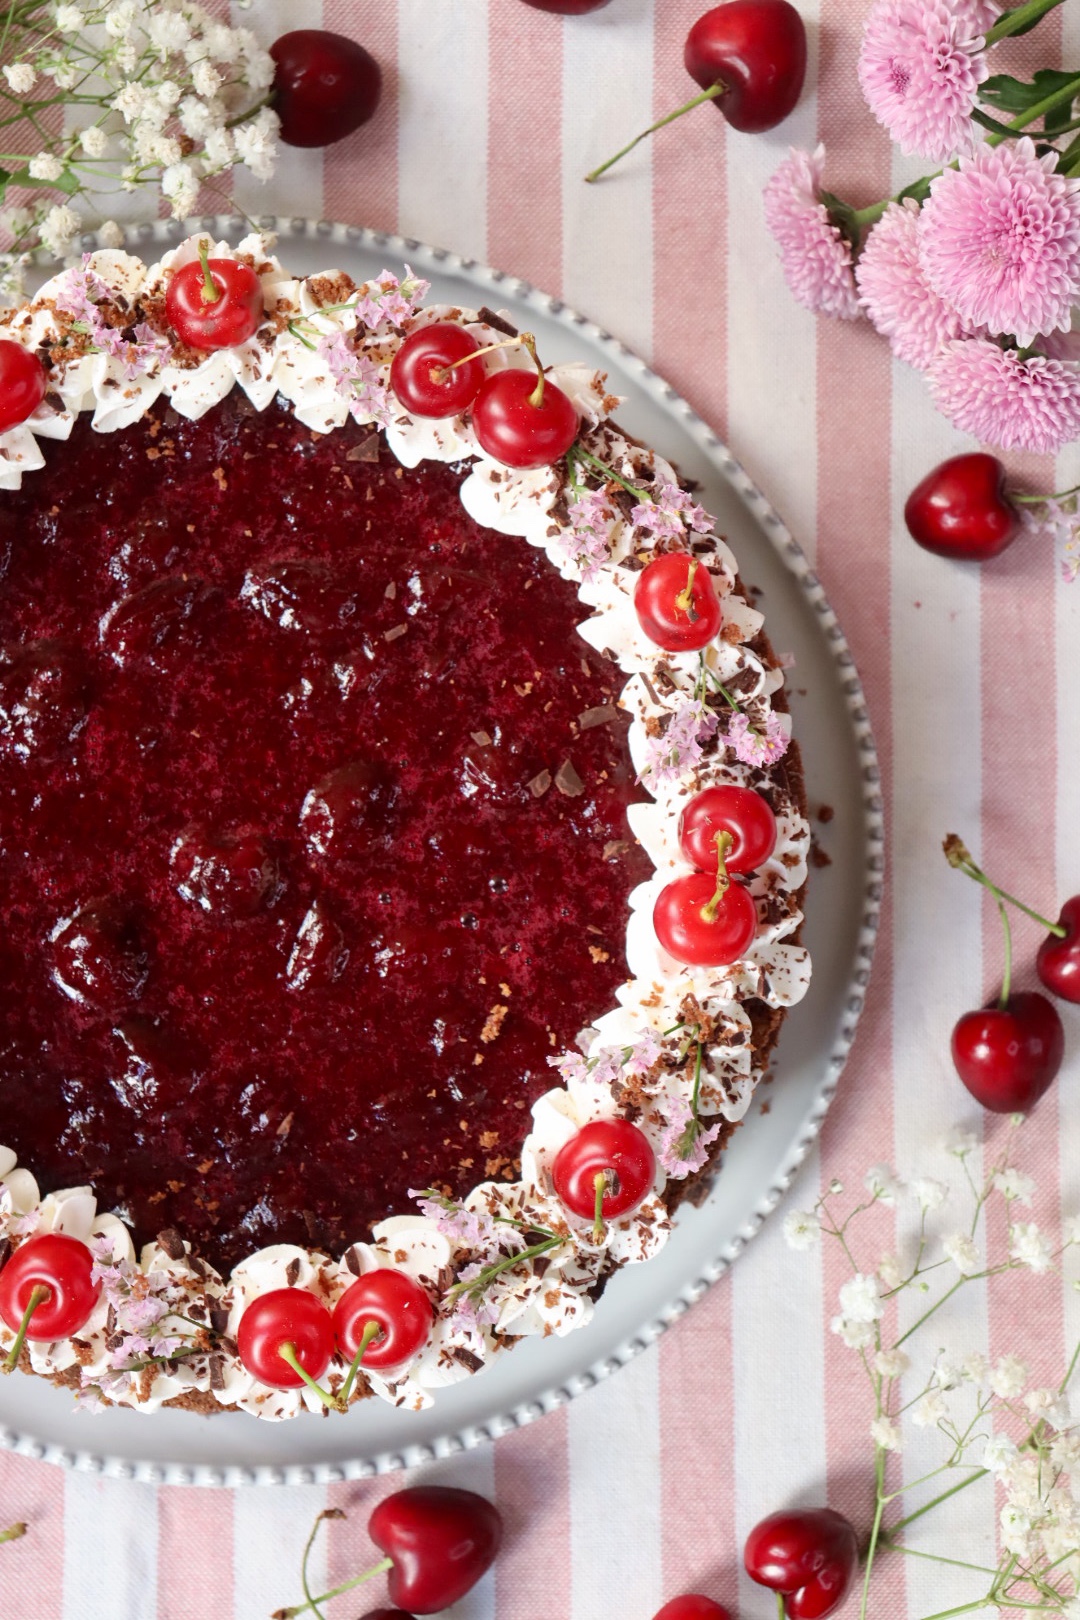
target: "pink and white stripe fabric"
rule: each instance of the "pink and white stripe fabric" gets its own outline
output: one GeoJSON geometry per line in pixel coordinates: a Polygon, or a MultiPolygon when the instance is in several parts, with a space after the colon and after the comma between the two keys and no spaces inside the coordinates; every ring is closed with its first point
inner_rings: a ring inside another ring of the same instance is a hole
{"type": "MultiPolygon", "coordinates": [[[[739,136],[705,107],[640,149],[595,189],[580,177],[638,128],[688,95],[681,41],[705,0],[615,0],[593,16],[561,20],[513,0],[259,0],[241,16],[268,40],[289,27],[323,25],[360,38],[385,65],[387,94],[375,122],[328,154],[288,152],[269,187],[237,183],[248,211],[331,217],[414,235],[519,274],[576,305],[645,355],[726,438],[814,559],[855,653],[866,687],[884,771],[892,876],[875,974],[860,1036],[836,1103],[790,1203],[812,1204],[823,1172],[856,1183],[875,1161],[894,1160],[901,1174],[942,1172],[939,1142],[950,1124],[978,1122],[950,1068],[947,1038],[954,1018],[990,990],[1000,967],[996,922],[974,886],[946,873],[937,843],[955,828],[1013,888],[1047,906],[1080,886],[1080,708],[1076,699],[1080,585],[1066,586],[1048,542],[1026,538],[982,572],[965,571],[916,550],[901,525],[904,495],[931,465],[966,444],[931,408],[922,385],[863,325],[817,324],[788,298],[761,218],[760,189],[790,144],[827,143],[830,186],[865,203],[907,179],[859,97],[853,69],[865,0],[799,0],[812,37],[809,88],[789,123],[766,137],[739,136]]],[[[428,1472],[495,1497],[506,1517],[509,1543],[496,1569],[454,1613],[462,1620],[646,1620],[676,1591],[704,1591],[747,1620],[773,1616],[774,1600],[741,1575],[739,1549],[754,1520],[782,1504],[830,1502],[865,1523],[871,1491],[866,1391],[855,1357],[828,1330],[841,1277],[834,1254],[791,1255],[775,1217],[730,1274],[654,1348],[581,1400],[490,1447],[428,1472]]],[[[0,1520],[27,1519],[32,1533],[0,1551],[0,1614],[27,1620],[255,1620],[298,1597],[299,1554],[314,1514],[326,1504],[344,1507],[312,1562],[315,1580],[332,1584],[369,1563],[366,1514],[399,1478],[329,1488],[199,1491],[96,1480],[0,1453],[0,1520]]],[[[1080,1330],[1080,1298],[1066,1291],[1034,1328],[1023,1316],[1023,1290],[1007,1277],[969,1290],[943,1335],[990,1354],[1030,1347],[1047,1382],[1056,1381],[1080,1330]]],[[[1035,1220],[1080,1210],[1080,1159],[1074,1150],[1080,1078],[1074,1015],[1066,1071],[1026,1132],[1026,1160],[1039,1181],[1035,1220]]],[[[964,1572],[899,1558],[880,1567],[873,1620],[913,1620],[974,1597],[964,1572]]],[[[993,1553],[993,1500],[978,1487],[937,1517],[936,1542],[977,1562],[993,1553]]],[[[1080,479],[1080,456],[1017,468],[1046,489],[1080,479]]],[[[349,1620],[384,1600],[381,1581],[328,1611],[349,1620]]],[[[1056,37],[1067,57],[1080,53],[1080,7],[1067,7],[1056,37]]],[[[880,1253],[897,1245],[892,1211],[875,1212],[880,1253]]],[[[910,1429],[908,1463],[916,1467],[933,1441],[910,1429]]],[[[1017,928],[1019,959],[1029,960],[1037,929],[1017,928]]]]}

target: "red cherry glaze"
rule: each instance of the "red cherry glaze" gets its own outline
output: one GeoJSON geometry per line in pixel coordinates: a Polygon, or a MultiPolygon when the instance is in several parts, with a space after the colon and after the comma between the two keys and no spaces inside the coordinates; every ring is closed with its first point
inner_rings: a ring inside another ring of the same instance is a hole
{"type": "Polygon", "coordinates": [[[369,1537],[394,1561],[388,1576],[388,1591],[391,1602],[419,1617],[447,1609],[470,1590],[494,1562],[502,1539],[502,1520],[494,1505],[475,1493],[448,1487],[416,1486],[394,1493],[377,1505],[368,1522],[369,1537]]]}
{"type": "Polygon", "coordinates": [[[685,592],[694,559],[686,552],[671,552],[656,558],[639,574],[634,596],[635,611],[644,633],[657,645],[672,652],[691,651],[701,649],[718,634],[722,623],[722,612],[708,569],[701,563],[695,568],[688,605],[680,606],[677,599],[685,592]]]}
{"type": "Polygon", "coordinates": [[[101,1284],[92,1280],[93,1257],[84,1243],[60,1233],[51,1233],[29,1238],[15,1250],[0,1272],[0,1316],[11,1330],[18,1330],[35,1286],[47,1288],[50,1294],[34,1311],[26,1331],[26,1338],[44,1341],[67,1337],[81,1329],[93,1311],[101,1291],[101,1284]]]}
{"type": "Polygon", "coordinates": [[[722,1606],[706,1596],[694,1594],[688,1594],[671,1599],[654,1617],[654,1620],[730,1620],[729,1612],[722,1606]]]}
{"type": "Polygon", "coordinates": [[[688,73],[704,90],[721,81],[729,88],[715,100],[732,127],[751,134],[771,129],[789,115],[798,101],[805,77],[807,54],[806,28],[796,8],[785,0],[731,0],[706,12],[692,25],[685,42],[684,61],[688,73]]]}
{"type": "Polygon", "coordinates": [[[695,872],[675,879],[662,890],[654,905],[653,926],[662,948],[678,961],[691,966],[721,966],[737,961],[745,954],[757,931],[757,911],[752,897],[738,882],[731,882],[717,904],[712,921],[701,914],[712,899],[717,884],[714,872],[695,872]]]}
{"type": "Polygon", "coordinates": [[[611,0],[525,0],[526,4],[535,9],[559,15],[583,15],[601,9],[608,4],[611,0]]]}
{"type": "Polygon", "coordinates": [[[1037,972],[1043,985],[1060,998],[1073,1002],[1080,1002],[1080,896],[1074,896],[1065,902],[1058,918],[1058,925],[1067,931],[1063,939],[1051,934],[1042,943],[1036,957],[1037,972]]]}
{"type": "Polygon", "coordinates": [[[289,1389],[300,1387],[304,1381],[279,1353],[284,1344],[292,1344],[298,1362],[312,1379],[318,1380],[326,1370],[335,1349],[332,1318],[326,1306],[310,1292],[301,1288],[284,1288],[259,1295],[248,1305],[241,1318],[237,1335],[239,1356],[246,1369],[261,1382],[272,1388],[289,1389]]]}
{"type": "Polygon", "coordinates": [[[773,853],[777,836],[776,819],[766,800],[755,791],[734,785],[721,785],[705,789],[690,800],[681,813],[678,830],[680,848],[686,859],[700,871],[715,872],[717,863],[716,835],[727,831],[733,840],[724,857],[728,872],[747,873],[757,870],[773,853]]]}
{"type": "Polygon", "coordinates": [[[912,491],[905,506],[905,521],[910,534],[921,547],[941,556],[959,560],[982,561],[1000,554],[1020,532],[1020,516],[1005,493],[1006,470],[998,459],[982,451],[952,457],[933,469],[912,491]]]}
{"type": "Polygon", "coordinates": [[[595,1121],[585,1126],[560,1149],[553,1163],[552,1175],[556,1193],[567,1209],[583,1218],[593,1218],[596,1204],[596,1177],[605,1171],[613,1172],[614,1184],[609,1183],[601,1202],[601,1217],[606,1220],[615,1219],[635,1209],[651,1191],[655,1177],[655,1155],[645,1134],[628,1120],[595,1121]]]}
{"type": "Polygon", "coordinates": [[[822,1620],[841,1606],[859,1561],[856,1530],[842,1514],[826,1509],[778,1512],[759,1522],[748,1536],[744,1550],[744,1562],[747,1573],[757,1583],[784,1594],[786,1613],[790,1620],[822,1620]]]}
{"type": "Polygon", "coordinates": [[[465,410],[472,402],[485,378],[483,359],[467,359],[478,349],[477,341],[464,327],[452,322],[437,322],[414,331],[402,343],[391,365],[390,385],[399,402],[412,414],[425,417],[452,417],[465,410]]]}
{"type": "Polygon", "coordinates": [[[985,1109],[999,1113],[1027,1112],[1047,1090],[1060,1069],[1064,1054],[1064,1029],[1053,1003],[1037,992],[1016,992],[1010,996],[1006,1009],[994,1005],[964,1014],[954,1027],[951,1046],[954,1064],[966,1088],[985,1109]]]}
{"type": "Polygon", "coordinates": [[[538,406],[531,401],[538,379],[535,370],[505,369],[487,377],[476,396],[472,408],[472,423],[479,443],[489,455],[511,467],[529,468],[552,464],[564,455],[576,438],[579,426],[578,414],[567,395],[551,381],[545,381],[542,401],[538,406]]]}
{"type": "Polygon", "coordinates": [[[380,1372],[401,1366],[412,1360],[427,1340],[433,1319],[433,1310],[427,1295],[413,1279],[393,1268],[379,1268],[357,1279],[339,1299],[333,1313],[333,1327],[338,1350],[349,1363],[355,1357],[367,1324],[373,1321],[379,1324],[380,1334],[366,1348],[360,1364],[380,1372]]]}
{"type": "Polygon", "coordinates": [[[380,67],[368,51],[353,39],[326,30],[300,29],[280,36],[269,48],[276,67],[270,98],[281,121],[280,138],[287,144],[300,147],[321,147],[345,138],[372,117],[380,100],[382,77],[380,67]]]}
{"type": "Polygon", "coordinates": [[[11,339],[0,339],[0,433],[5,432],[27,420],[42,402],[47,388],[47,376],[37,355],[11,339]]]}
{"type": "Polygon", "coordinates": [[[211,278],[218,295],[216,300],[207,299],[202,262],[198,260],[187,263],[171,275],[166,295],[166,312],[171,325],[181,341],[197,351],[212,351],[235,346],[250,338],[263,318],[264,302],[259,278],[251,267],[234,260],[209,258],[208,263],[211,278]]]}

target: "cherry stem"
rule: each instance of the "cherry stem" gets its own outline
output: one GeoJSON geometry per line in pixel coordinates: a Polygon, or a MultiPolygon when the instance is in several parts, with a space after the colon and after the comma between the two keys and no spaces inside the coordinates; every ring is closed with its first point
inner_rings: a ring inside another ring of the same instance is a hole
{"type": "Polygon", "coordinates": [[[0,1532],[0,1544],[18,1539],[25,1535],[27,1531],[27,1523],[19,1521],[0,1532]]]}
{"type": "Polygon", "coordinates": [[[440,384],[454,370],[490,353],[505,349],[526,346],[526,334],[477,348],[473,352],[443,366],[431,366],[430,377],[433,383],[440,384]]]}
{"type": "Polygon", "coordinates": [[[786,1611],[784,1594],[780,1591],[776,1591],[776,1596],[778,1620],[786,1620],[786,1611]]]}
{"type": "Polygon", "coordinates": [[[278,1611],[275,1620],[292,1620],[296,1616],[311,1610],[317,1612],[316,1606],[343,1594],[393,1568],[393,1559],[387,1556],[371,1569],[301,1604],[278,1611]]]}
{"type": "Polygon", "coordinates": [[[199,259],[203,272],[203,287],[201,296],[203,303],[216,303],[220,298],[221,294],[214,281],[209,265],[209,242],[204,238],[199,241],[199,259]]]}
{"type": "Polygon", "coordinates": [[[35,1284],[31,1290],[14,1342],[2,1368],[3,1374],[9,1374],[16,1368],[31,1320],[38,1307],[52,1297],[52,1290],[45,1285],[35,1284]]]}
{"type": "Polygon", "coordinates": [[[544,371],[537,354],[534,336],[530,333],[523,333],[519,340],[529,353],[537,370],[537,382],[535,387],[528,397],[528,402],[530,406],[536,409],[542,408],[545,382],[544,371]]]}
{"type": "Polygon", "coordinates": [[[371,1344],[381,1333],[381,1324],[374,1320],[369,1320],[365,1323],[357,1350],[350,1365],[346,1380],[338,1398],[342,1405],[346,1404],[350,1394],[364,1355],[371,1344]]]}
{"type": "Polygon", "coordinates": [[[656,121],[638,135],[612,157],[585,176],[586,183],[593,183],[648,136],[703,103],[717,98],[726,93],[729,87],[723,80],[717,80],[714,84],[668,114],[656,121]]]}
{"type": "Polygon", "coordinates": [[[702,908],[700,914],[703,921],[710,924],[715,922],[718,907],[730,885],[730,879],[727,871],[726,858],[734,841],[730,832],[723,830],[714,835],[717,854],[717,880],[714,894],[702,908]]]}
{"type": "Polygon", "coordinates": [[[699,563],[697,558],[691,558],[685,588],[675,596],[675,608],[687,614],[692,621],[698,615],[692,610],[693,598],[693,586],[699,563]]]}
{"type": "Polygon", "coordinates": [[[313,1377],[303,1368],[298,1359],[294,1345],[287,1341],[278,1347],[277,1353],[295,1373],[299,1375],[305,1385],[311,1389],[329,1410],[343,1410],[342,1398],[333,1396],[323,1389],[313,1377]]]}
{"type": "Polygon", "coordinates": [[[608,1190],[609,1170],[605,1169],[596,1173],[594,1180],[595,1195],[594,1212],[593,1241],[598,1244],[602,1242],[604,1233],[604,1225],[602,1209],[604,1198],[608,1190]]]}
{"type": "Polygon", "coordinates": [[[1038,494],[1025,494],[1009,491],[1009,499],[1018,504],[1041,504],[1061,500],[1080,492],[1080,484],[1076,484],[1068,489],[1046,495],[1038,494]]]}
{"type": "Polygon", "coordinates": [[[1054,937],[1065,938],[1068,929],[1051,921],[990,880],[974,860],[967,848],[956,834],[949,834],[943,842],[943,848],[949,864],[981,884],[992,894],[999,904],[1005,902],[1013,906],[1049,931],[1054,937]]]}
{"type": "Polygon", "coordinates": [[[1004,933],[1004,966],[1002,986],[999,998],[999,1009],[1003,1011],[1007,1010],[1011,985],[1012,957],[1012,934],[1007,912],[1004,902],[999,898],[997,903],[1004,933]]]}

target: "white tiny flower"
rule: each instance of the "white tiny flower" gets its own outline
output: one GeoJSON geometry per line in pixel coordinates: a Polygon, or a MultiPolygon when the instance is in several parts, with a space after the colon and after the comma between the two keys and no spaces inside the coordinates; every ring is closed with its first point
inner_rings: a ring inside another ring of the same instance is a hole
{"type": "Polygon", "coordinates": [[[899,1257],[893,1254],[885,1254],[879,1261],[877,1267],[877,1274],[887,1290],[892,1291],[902,1287],[908,1274],[899,1257]]]}
{"type": "Polygon", "coordinates": [[[1029,1553],[1029,1542],[1032,1526],[1030,1517],[1010,1504],[1001,1509],[1000,1520],[1003,1546],[1005,1550],[1019,1557],[1026,1557],[1029,1553]]]}
{"type": "Polygon", "coordinates": [[[69,4],[62,4],[57,6],[55,17],[55,26],[60,33],[78,33],[85,25],[85,16],[82,10],[77,6],[69,4]]]}
{"type": "Polygon", "coordinates": [[[992,1474],[1003,1473],[1010,1468],[1017,1454],[1017,1446],[1007,1435],[996,1433],[987,1438],[983,1453],[982,1466],[992,1474]]]}
{"type": "Polygon", "coordinates": [[[1036,1273],[1042,1273],[1050,1268],[1053,1258],[1050,1243],[1035,1223],[1013,1223],[1009,1233],[1009,1250],[1010,1256],[1036,1273]]]}
{"type": "Polygon", "coordinates": [[[100,227],[98,234],[103,246],[112,249],[122,248],[125,239],[123,231],[115,220],[106,220],[100,227]]]}
{"type": "Polygon", "coordinates": [[[1062,1228],[1063,1243],[1067,1246],[1080,1245],[1080,1215],[1073,1215],[1068,1217],[1063,1221],[1062,1228]]]}
{"type": "Polygon", "coordinates": [[[203,149],[203,159],[208,169],[216,170],[224,168],[231,164],[235,155],[231,132],[224,128],[212,130],[207,134],[203,149]]]}
{"type": "Polygon", "coordinates": [[[830,1323],[830,1330],[839,1337],[849,1347],[856,1350],[866,1349],[873,1345],[875,1338],[875,1329],[872,1323],[852,1320],[841,1316],[835,1316],[830,1323]]]}
{"type": "Polygon", "coordinates": [[[875,1357],[875,1368],[880,1375],[889,1379],[898,1379],[910,1368],[910,1357],[898,1347],[887,1350],[881,1350],[875,1357]]]}
{"type": "Polygon", "coordinates": [[[1073,1473],[1080,1469],[1080,1431],[1072,1429],[1067,1432],[1056,1435],[1050,1447],[1050,1458],[1055,1468],[1073,1473]]]}
{"type": "Polygon", "coordinates": [[[180,13],[171,11],[159,11],[147,23],[147,33],[151,43],[163,58],[171,52],[183,50],[191,36],[191,30],[187,21],[180,13]]]}
{"type": "Polygon", "coordinates": [[[224,114],[195,96],[187,96],[181,102],[178,111],[178,118],[182,129],[192,140],[201,141],[224,122],[224,114]]]}
{"type": "Polygon", "coordinates": [[[875,1276],[857,1273],[842,1285],[839,1291],[839,1302],[844,1318],[854,1322],[873,1323],[884,1315],[884,1306],[881,1300],[878,1281],[875,1276]]]}
{"type": "Polygon", "coordinates": [[[202,32],[202,42],[208,55],[212,60],[226,64],[235,63],[242,56],[244,42],[237,31],[218,23],[205,23],[202,32]]]}
{"type": "Polygon", "coordinates": [[[131,74],[135,72],[139,64],[139,52],[134,40],[126,40],[119,45],[115,52],[115,64],[120,73],[131,74]]]}
{"type": "Polygon", "coordinates": [[[934,1390],[926,1393],[915,1405],[911,1413],[911,1421],[918,1427],[932,1427],[949,1416],[948,1406],[941,1391],[934,1390]]]}
{"type": "Polygon", "coordinates": [[[828,1190],[829,1194],[833,1196],[839,1196],[843,1191],[843,1185],[835,1176],[830,1182],[828,1190]]]}
{"type": "Polygon", "coordinates": [[[233,133],[238,158],[258,179],[268,179],[273,176],[276,153],[275,140],[280,124],[277,114],[270,108],[264,108],[251,120],[237,127],[233,133]]]}
{"type": "Polygon", "coordinates": [[[980,1352],[971,1352],[963,1359],[962,1370],[964,1378],[977,1385],[983,1385],[989,1377],[990,1367],[987,1358],[980,1352]]]}
{"type": "Polygon", "coordinates": [[[143,86],[133,83],[125,83],[110,104],[112,109],[120,113],[129,125],[146,116],[148,108],[154,104],[154,97],[143,86]]]}
{"type": "Polygon", "coordinates": [[[893,1205],[904,1186],[888,1163],[880,1163],[870,1167],[864,1178],[864,1184],[868,1192],[880,1202],[887,1205],[893,1205]]]}
{"type": "Polygon", "coordinates": [[[945,1255],[956,1267],[962,1276],[971,1276],[980,1269],[981,1259],[976,1245],[967,1233],[957,1232],[950,1235],[943,1240],[943,1247],[945,1255]]]}
{"type": "Polygon", "coordinates": [[[104,19],[104,26],[107,34],[114,38],[124,38],[133,29],[135,18],[135,0],[114,0],[109,6],[104,19]]]}
{"type": "Polygon", "coordinates": [[[74,63],[66,62],[59,62],[49,69],[49,75],[60,90],[68,90],[74,87],[80,75],[80,70],[74,63]]]}
{"type": "Polygon", "coordinates": [[[871,1423],[870,1430],[871,1436],[876,1446],[889,1451],[900,1452],[902,1448],[902,1442],[899,1430],[892,1420],[884,1416],[876,1419],[871,1423]]]}
{"type": "Polygon", "coordinates": [[[1007,1202],[1017,1202],[1030,1207],[1035,1189],[1034,1179],[1013,1167],[1008,1167],[1002,1171],[996,1173],[993,1179],[994,1187],[1003,1195],[1007,1202]]]}
{"type": "Polygon", "coordinates": [[[158,82],[154,89],[154,96],[158,104],[168,112],[172,112],[180,102],[183,93],[182,86],[174,80],[167,79],[158,82]]]}
{"type": "Polygon", "coordinates": [[[40,239],[46,250],[59,258],[70,252],[75,237],[81,228],[81,222],[77,214],[67,205],[60,205],[49,210],[41,222],[39,229],[40,239]]]}
{"type": "Polygon", "coordinates": [[[34,67],[29,62],[18,62],[13,64],[5,65],[2,70],[10,89],[17,95],[26,95],[32,90],[37,76],[34,67]]]}
{"type": "Polygon", "coordinates": [[[175,137],[158,133],[149,144],[153,160],[164,168],[179,164],[182,157],[182,148],[179,141],[175,137]]]}
{"type": "Polygon", "coordinates": [[[935,1364],[933,1375],[936,1386],[942,1390],[952,1390],[960,1385],[962,1378],[961,1369],[942,1354],[935,1364]]]}
{"type": "Polygon", "coordinates": [[[273,82],[275,71],[275,63],[269,53],[257,44],[246,29],[243,71],[244,82],[255,91],[268,89],[273,82]]]}
{"type": "Polygon", "coordinates": [[[978,1133],[968,1127],[953,1127],[947,1135],[943,1144],[946,1152],[961,1159],[978,1150],[981,1144],[981,1139],[978,1133]]]}
{"type": "Polygon", "coordinates": [[[16,238],[26,231],[33,221],[32,211],[24,207],[13,206],[0,210],[0,226],[16,238]]]}
{"type": "Polygon", "coordinates": [[[783,1224],[783,1235],[789,1247],[798,1251],[806,1250],[814,1246],[819,1242],[821,1230],[820,1219],[816,1212],[795,1210],[785,1216],[783,1224]]]}
{"type": "Polygon", "coordinates": [[[28,173],[31,179],[47,182],[53,182],[59,179],[64,171],[64,165],[57,157],[50,153],[42,151],[31,158],[28,164],[28,173]]]}
{"type": "Polygon", "coordinates": [[[80,144],[85,154],[91,158],[99,158],[104,156],[108,147],[108,136],[105,130],[97,125],[90,125],[80,132],[80,144]]]}
{"type": "Polygon", "coordinates": [[[1001,1399],[1007,1400],[1016,1398],[1024,1391],[1029,1375],[1029,1370],[1026,1364],[1017,1356],[1010,1354],[999,1359],[991,1371],[988,1382],[993,1393],[1001,1399]]]}
{"type": "Polygon", "coordinates": [[[910,1190],[924,1212],[931,1212],[941,1207],[948,1197],[949,1189],[946,1184],[933,1178],[923,1177],[912,1181],[910,1190]]]}
{"type": "Polygon", "coordinates": [[[184,218],[191,214],[196,206],[199,190],[199,178],[188,164],[180,162],[165,168],[161,178],[161,188],[164,195],[171,202],[173,217],[184,218]]]}
{"type": "Polygon", "coordinates": [[[210,62],[204,58],[194,63],[192,67],[191,77],[193,88],[198,95],[210,99],[216,95],[223,82],[220,74],[210,62]]]}
{"type": "Polygon", "coordinates": [[[1051,1427],[1060,1430],[1068,1424],[1070,1415],[1068,1398],[1049,1388],[1037,1388],[1028,1391],[1023,1397],[1023,1404],[1034,1418],[1045,1420],[1051,1427]]]}

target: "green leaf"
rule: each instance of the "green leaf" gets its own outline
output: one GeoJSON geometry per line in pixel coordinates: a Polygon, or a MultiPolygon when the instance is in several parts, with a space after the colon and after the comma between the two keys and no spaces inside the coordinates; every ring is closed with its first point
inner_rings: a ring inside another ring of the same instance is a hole
{"type": "Polygon", "coordinates": [[[897,195],[897,201],[902,201],[907,198],[911,198],[918,202],[920,206],[926,201],[930,194],[931,181],[932,177],[925,176],[920,178],[901,190],[897,195]]]}
{"type": "Polygon", "coordinates": [[[1001,28],[1001,35],[1009,37],[1019,37],[1035,28],[1043,19],[1046,11],[1040,11],[1031,17],[1029,21],[1014,29],[1007,30],[1001,27],[1012,16],[1024,7],[1015,7],[1003,13],[995,22],[995,29],[1001,28]]]}
{"type": "MultiPolygon", "coordinates": [[[[1031,82],[1027,83],[1006,75],[996,75],[986,80],[980,88],[979,99],[1001,111],[1016,114],[1023,113],[1076,80],[1077,73],[1050,69],[1040,69],[1034,74],[1031,82]]],[[[1065,100],[1060,107],[1052,110],[1047,127],[1053,128],[1056,120],[1063,124],[1069,120],[1071,103],[1065,100]]]]}

